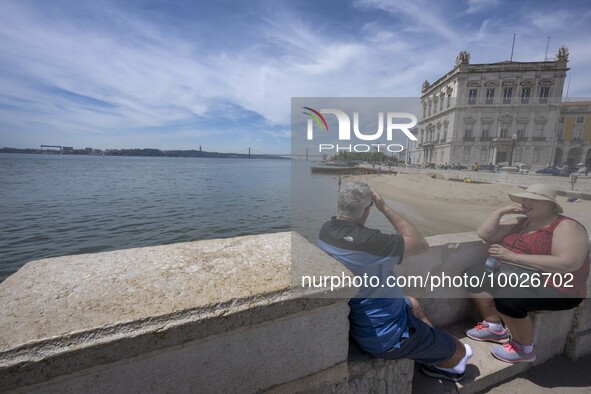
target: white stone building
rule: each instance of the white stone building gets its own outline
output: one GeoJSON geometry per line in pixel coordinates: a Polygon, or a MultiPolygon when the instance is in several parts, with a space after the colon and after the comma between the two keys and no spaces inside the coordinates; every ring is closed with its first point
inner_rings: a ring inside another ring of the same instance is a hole
{"type": "Polygon", "coordinates": [[[552,156],[551,152],[554,147],[564,82],[567,73],[568,49],[561,47],[554,60],[538,62],[519,62],[507,61],[489,64],[470,64],[470,53],[460,51],[454,68],[434,83],[424,82],[421,95],[422,112],[419,123],[417,162],[424,165],[431,163],[436,165],[458,163],[468,166],[475,163],[484,164],[513,161],[528,164],[535,168],[542,168],[549,164],[552,156]]]}

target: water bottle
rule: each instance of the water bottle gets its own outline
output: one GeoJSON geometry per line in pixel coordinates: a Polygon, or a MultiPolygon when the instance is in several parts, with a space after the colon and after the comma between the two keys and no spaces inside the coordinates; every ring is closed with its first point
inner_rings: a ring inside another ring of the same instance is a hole
{"type": "Polygon", "coordinates": [[[485,264],[485,271],[490,272],[494,272],[496,269],[498,265],[498,261],[496,258],[489,256],[486,261],[485,264]]]}

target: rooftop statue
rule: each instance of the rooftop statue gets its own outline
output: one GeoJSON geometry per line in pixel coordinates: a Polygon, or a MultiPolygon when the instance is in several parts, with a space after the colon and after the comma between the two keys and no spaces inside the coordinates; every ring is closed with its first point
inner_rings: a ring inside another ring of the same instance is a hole
{"type": "Polygon", "coordinates": [[[463,64],[469,64],[470,58],[470,53],[466,51],[461,51],[458,55],[455,62],[456,66],[459,66],[463,64]]]}
{"type": "Polygon", "coordinates": [[[563,61],[568,62],[569,53],[567,47],[563,45],[564,46],[560,47],[556,55],[556,59],[559,61],[563,61]]]}

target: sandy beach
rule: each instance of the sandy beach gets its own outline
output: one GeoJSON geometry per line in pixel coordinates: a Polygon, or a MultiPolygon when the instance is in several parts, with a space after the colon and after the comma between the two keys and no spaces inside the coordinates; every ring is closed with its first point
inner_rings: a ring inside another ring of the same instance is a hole
{"type": "MultiPolygon", "coordinates": [[[[382,195],[385,199],[404,204],[414,209],[407,212],[399,212],[415,224],[425,236],[453,233],[474,231],[490,214],[493,210],[514,203],[508,199],[508,193],[523,190],[517,186],[504,184],[482,184],[451,181],[435,177],[430,174],[406,174],[400,173],[396,175],[366,175],[346,177],[343,181],[352,180],[359,180],[367,183],[382,195]]],[[[584,224],[587,229],[591,229],[591,201],[568,202],[566,196],[558,196],[558,201],[564,209],[564,215],[574,218],[584,224]]]]}

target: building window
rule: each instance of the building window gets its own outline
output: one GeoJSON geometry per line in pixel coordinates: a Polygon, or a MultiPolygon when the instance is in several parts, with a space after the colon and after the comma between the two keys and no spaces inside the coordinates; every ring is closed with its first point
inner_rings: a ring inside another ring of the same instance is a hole
{"type": "Polygon", "coordinates": [[[523,154],[523,150],[520,148],[516,148],[518,149],[515,149],[513,157],[513,161],[517,162],[521,162],[522,160],[523,154]]]}
{"type": "Polygon", "coordinates": [[[573,140],[571,141],[576,142],[581,142],[582,140],[582,134],[583,130],[582,127],[577,127],[574,129],[573,140]]]}
{"type": "Polygon", "coordinates": [[[500,130],[500,137],[503,138],[504,138],[508,137],[509,131],[509,125],[507,124],[502,124],[500,130]]]}
{"type": "Polygon", "coordinates": [[[543,123],[536,123],[535,125],[534,136],[539,137],[543,137],[544,135],[544,128],[545,124],[543,123]]]}
{"type": "Polygon", "coordinates": [[[466,163],[470,163],[471,161],[471,157],[470,159],[471,153],[471,147],[469,146],[464,146],[463,153],[463,162],[466,163]]]}
{"type": "Polygon", "coordinates": [[[471,127],[467,127],[465,130],[465,132],[464,137],[467,138],[471,138],[472,136],[472,131],[473,131],[471,127]]]}
{"type": "Polygon", "coordinates": [[[512,88],[505,88],[503,94],[503,103],[506,104],[510,104],[511,102],[512,92],[512,88]]]}
{"type": "Polygon", "coordinates": [[[560,127],[557,132],[556,137],[558,141],[558,142],[562,142],[564,137],[563,138],[564,132],[564,128],[562,127],[560,127]]]}
{"type": "Polygon", "coordinates": [[[446,141],[447,139],[448,128],[448,124],[444,124],[443,133],[443,140],[446,141]]]}
{"type": "Polygon", "coordinates": [[[488,138],[489,136],[489,129],[487,128],[483,129],[482,130],[482,137],[484,138],[488,138]]]}
{"type": "Polygon", "coordinates": [[[548,98],[549,94],[549,87],[541,87],[540,90],[540,103],[547,103],[548,98]]]}
{"type": "Polygon", "coordinates": [[[525,137],[525,130],[523,128],[519,128],[516,133],[518,137],[518,138],[522,138],[525,137]]]}
{"type": "Polygon", "coordinates": [[[488,152],[487,148],[483,147],[480,152],[480,157],[479,161],[482,163],[484,163],[488,162],[488,152]]]}
{"type": "Polygon", "coordinates": [[[432,115],[431,114],[432,106],[432,102],[429,102],[428,107],[428,116],[432,115]]]}
{"type": "Polygon", "coordinates": [[[540,146],[536,146],[535,148],[534,146],[533,157],[533,162],[537,163],[540,162],[541,152],[541,148],[540,146]]]}
{"type": "Polygon", "coordinates": [[[477,89],[470,89],[469,92],[469,97],[468,104],[470,104],[472,105],[476,103],[477,91],[477,89]]]}
{"type": "Polygon", "coordinates": [[[451,104],[451,97],[452,93],[450,91],[447,95],[447,108],[450,108],[451,104]]]}
{"type": "Polygon", "coordinates": [[[423,105],[423,118],[426,118],[426,114],[427,106],[425,105],[423,105]]]}
{"type": "Polygon", "coordinates": [[[522,88],[521,95],[521,103],[524,104],[528,104],[530,96],[531,88],[527,87],[529,88],[522,88]]]}
{"type": "Polygon", "coordinates": [[[486,104],[492,104],[494,99],[494,97],[495,89],[487,89],[486,94],[486,104]]]}
{"type": "Polygon", "coordinates": [[[582,116],[577,116],[576,121],[576,123],[580,124],[584,123],[584,117],[582,116]]]}
{"type": "Polygon", "coordinates": [[[439,110],[441,111],[443,110],[444,102],[444,96],[441,96],[440,105],[440,106],[439,110]]]}
{"type": "Polygon", "coordinates": [[[438,100],[436,96],[434,99],[433,113],[436,114],[437,112],[438,100]]]}
{"type": "Polygon", "coordinates": [[[564,116],[560,116],[559,119],[559,123],[564,124],[565,122],[565,118],[564,116]]]}

